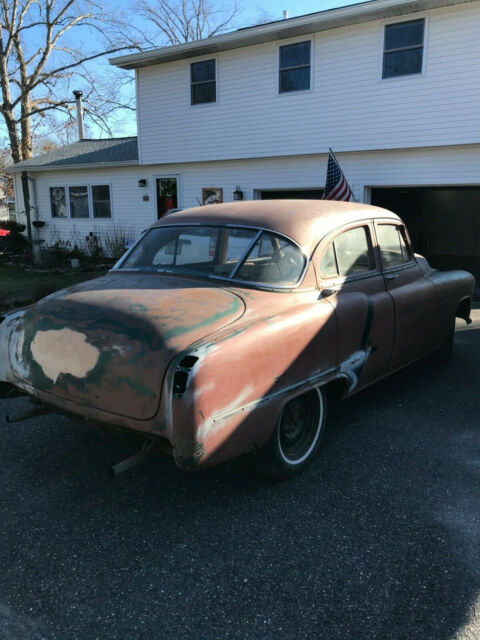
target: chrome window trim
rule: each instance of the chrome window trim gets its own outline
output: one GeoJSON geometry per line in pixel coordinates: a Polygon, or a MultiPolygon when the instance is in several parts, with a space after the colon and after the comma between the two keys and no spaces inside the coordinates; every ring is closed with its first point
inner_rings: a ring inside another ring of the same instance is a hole
{"type": "Polygon", "coordinates": [[[310,263],[310,257],[305,250],[294,240],[287,235],[268,228],[261,227],[250,225],[239,225],[231,223],[219,224],[195,222],[194,223],[162,224],[155,225],[144,231],[132,246],[120,259],[112,268],[110,272],[118,271],[127,272],[166,273],[204,278],[206,280],[218,280],[232,284],[241,284],[260,289],[277,290],[287,291],[296,289],[300,287],[304,279],[310,263]],[[258,232],[252,241],[236,267],[228,277],[211,274],[207,276],[185,273],[163,269],[157,269],[154,271],[150,271],[143,268],[129,268],[121,269],[122,265],[145,236],[151,231],[158,228],[181,227],[210,227],[215,228],[222,227],[238,229],[252,229],[258,232]],[[263,232],[271,233],[288,240],[297,247],[304,259],[304,266],[296,283],[292,285],[280,285],[273,283],[258,283],[245,280],[233,279],[233,274],[245,259],[253,246],[263,232]]]}
{"type": "Polygon", "coordinates": [[[238,260],[237,264],[232,271],[228,278],[233,280],[234,276],[248,256],[258,240],[264,232],[260,229],[257,234],[256,234],[247,248],[238,260]]]}

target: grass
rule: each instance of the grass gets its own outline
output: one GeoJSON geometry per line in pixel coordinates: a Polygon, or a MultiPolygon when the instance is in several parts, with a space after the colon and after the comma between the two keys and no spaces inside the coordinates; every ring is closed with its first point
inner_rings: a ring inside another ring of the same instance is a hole
{"type": "Polygon", "coordinates": [[[101,276],[104,272],[98,271],[84,271],[60,273],[56,272],[41,272],[23,271],[19,266],[0,266],[0,311],[34,302],[54,291],[65,288],[74,284],[101,276]]]}

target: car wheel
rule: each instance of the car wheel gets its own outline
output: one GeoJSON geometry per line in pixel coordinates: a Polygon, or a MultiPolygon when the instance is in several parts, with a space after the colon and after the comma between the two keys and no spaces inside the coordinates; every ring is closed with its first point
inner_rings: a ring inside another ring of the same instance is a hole
{"type": "Polygon", "coordinates": [[[263,448],[251,455],[251,461],[256,471],[263,475],[276,479],[285,479],[293,476],[301,472],[313,457],[318,449],[325,428],[327,404],[325,391],[321,389],[314,389],[287,402],[284,407],[270,439],[263,448]]]}
{"type": "Polygon", "coordinates": [[[447,337],[440,347],[431,354],[431,360],[436,364],[443,365],[447,365],[452,361],[453,353],[454,342],[455,328],[455,318],[452,323],[447,337]]]}

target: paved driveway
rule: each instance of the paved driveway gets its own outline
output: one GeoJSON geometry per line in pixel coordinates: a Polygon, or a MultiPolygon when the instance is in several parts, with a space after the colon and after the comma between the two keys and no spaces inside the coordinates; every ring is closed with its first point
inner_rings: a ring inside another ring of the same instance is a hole
{"type": "MultiPolygon", "coordinates": [[[[183,474],[168,459],[156,458],[115,481],[106,477],[105,466],[130,452],[112,436],[102,437],[63,418],[48,417],[14,425],[0,424],[0,636],[1,640],[139,639],[302,639],[437,640],[480,639],[480,311],[475,311],[476,325],[457,334],[456,357],[451,367],[439,368],[423,361],[347,401],[336,412],[321,454],[307,472],[293,481],[275,484],[256,478],[241,460],[200,474],[183,474]]],[[[26,404],[23,398],[11,402],[19,409],[26,404]]],[[[0,401],[1,415],[7,404],[0,401]]]]}

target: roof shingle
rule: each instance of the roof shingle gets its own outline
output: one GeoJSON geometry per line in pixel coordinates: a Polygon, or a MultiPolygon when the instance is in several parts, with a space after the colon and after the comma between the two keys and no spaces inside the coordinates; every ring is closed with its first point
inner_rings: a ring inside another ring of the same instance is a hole
{"type": "Polygon", "coordinates": [[[25,161],[13,165],[8,168],[12,172],[29,169],[46,170],[50,168],[71,167],[94,164],[138,164],[138,152],[137,137],[126,137],[124,138],[98,139],[85,139],[58,148],[25,161]]]}

